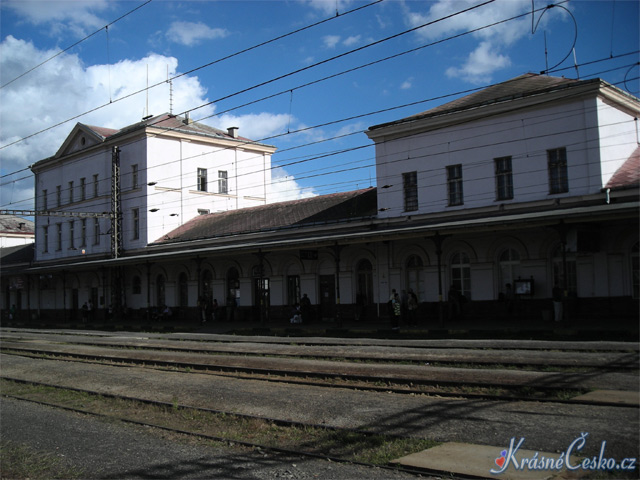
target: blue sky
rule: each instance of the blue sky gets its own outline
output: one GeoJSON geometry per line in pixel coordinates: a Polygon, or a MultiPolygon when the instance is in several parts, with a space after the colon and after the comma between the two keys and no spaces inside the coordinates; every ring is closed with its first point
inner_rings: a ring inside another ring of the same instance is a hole
{"type": "MultiPolygon", "coordinates": [[[[54,154],[77,122],[117,129],[136,122],[147,114],[190,112],[192,118],[222,129],[237,125],[241,135],[279,147],[272,159],[275,180],[273,201],[375,186],[374,147],[363,132],[367,127],[424,111],[460,96],[462,92],[503,81],[525,73],[552,69],[551,75],[586,78],[600,77],[638,96],[639,3],[635,0],[573,0],[532,14],[532,0],[457,0],[437,1],[385,0],[380,2],[347,0],[180,1],[168,0],[139,1],[85,0],[60,1],[2,0],[0,6],[0,149],[1,173],[0,208],[33,209],[33,180],[26,166],[54,154]],[[167,78],[173,78],[173,97],[171,101],[167,78]]],[[[534,10],[550,3],[533,0],[534,10]]]]}

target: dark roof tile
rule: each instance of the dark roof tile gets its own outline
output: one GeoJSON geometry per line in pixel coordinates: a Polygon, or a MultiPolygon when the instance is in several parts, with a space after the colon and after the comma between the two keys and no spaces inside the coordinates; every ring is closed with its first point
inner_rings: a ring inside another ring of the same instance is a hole
{"type": "Polygon", "coordinates": [[[640,147],[637,147],[630,157],[625,162],[613,175],[605,187],[611,189],[620,189],[632,187],[638,187],[640,184],[640,147]]]}
{"type": "Polygon", "coordinates": [[[376,215],[377,207],[376,188],[366,189],[332,194],[291,201],[268,204],[261,206],[201,215],[187,222],[154,243],[158,244],[226,236],[245,233],[276,230],[280,229],[346,221],[376,215]]]}

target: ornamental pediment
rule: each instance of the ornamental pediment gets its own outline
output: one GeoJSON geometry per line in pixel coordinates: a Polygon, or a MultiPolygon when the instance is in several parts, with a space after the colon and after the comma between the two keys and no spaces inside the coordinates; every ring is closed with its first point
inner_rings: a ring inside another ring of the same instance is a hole
{"type": "Polygon", "coordinates": [[[104,129],[97,130],[94,128],[84,124],[78,123],[68,136],[56,154],[55,157],[59,158],[68,155],[87,149],[105,142],[106,138],[117,131],[104,129]]]}

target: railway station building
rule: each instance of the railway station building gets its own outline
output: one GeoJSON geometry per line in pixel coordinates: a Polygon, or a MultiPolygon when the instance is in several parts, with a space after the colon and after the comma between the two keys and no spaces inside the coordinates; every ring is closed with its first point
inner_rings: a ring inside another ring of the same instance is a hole
{"type": "Polygon", "coordinates": [[[240,137],[234,127],[225,132],[171,115],[152,117],[118,131],[77,124],[55,155],[34,164],[37,217],[32,261],[2,267],[3,308],[19,298],[10,285],[22,285],[19,308],[27,318],[77,319],[80,306],[91,300],[97,318],[120,316],[150,318],[168,306],[180,321],[198,321],[216,299],[218,320],[272,322],[289,320],[293,306],[308,297],[310,304],[304,322],[374,322],[388,318],[391,293],[415,293],[419,307],[404,320],[426,326],[467,316],[477,320],[514,317],[553,322],[553,299],[562,305],[562,319],[593,319],[638,318],[639,272],[640,100],[600,79],[581,80],[526,74],[409,117],[370,127],[366,133],[376,146],[376,187],[269,204],[271,156],[276,148],[240,137]]]}

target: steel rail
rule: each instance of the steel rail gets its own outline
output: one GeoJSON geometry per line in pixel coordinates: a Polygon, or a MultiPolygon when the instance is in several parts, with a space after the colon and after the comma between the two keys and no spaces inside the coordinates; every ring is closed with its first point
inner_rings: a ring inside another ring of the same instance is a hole
{"type": "MultiPolygon", "coordinates": [[[[161,370],[172,369],[184,369],[186,373],[201,373],[215,375],[221,372],[227,377],[243,380],[258,380],[275,383],[332,388],[338,388],[381,393],[433,396],[452,398],[496,401],[553,403],[579,405],[606,406],[621,408],[640,408],[640,404],[632,405],[600,401],[596,402],[582,399],[558,398],[549,396],[554,392],[574,392],[577,396],[584,393],[588,390],[567,386],[552,386],[510,385],[475,382],[464,383],[453,381],[420,381],[405,379],[401,382],[396,379],[360,375],[330,374],[319,372],[294,372],[283,370],[274,370],[225,366],[215,367],[208,365],[180,362],[172,362],[157,360],[126,359],[121,357],[111,358],[97,355],[52,353],[25,349],[27,351],[37,354],[49,355],[50,357],[103,365],[107,362],[109,366],[124,367],[132,365],[161,370]],[[511,391],[526,389],[546,393],[547,397],[542,397],[488,393],[462,392],[449,392],[437,388],[441,387],[462,387],[490,389],[495,388],[511,391]],[[310,377],[321,380],[326,379],[370,383],[386,382],[386,386],[367,385],[334,384],[329,382],[306,380],[310,377]],[[432,391],[393,386],[403,383],[409,385],[422,385],[436,388],[432,391]],[[259,375],[254,377],[237,374],[239,372],[249,375],[259,375]]],[[[2,353],[8,354],[2,346],[0,346],[2,353]]],[[[0,378],[11,379],[0,374],[0,378]]]]}

